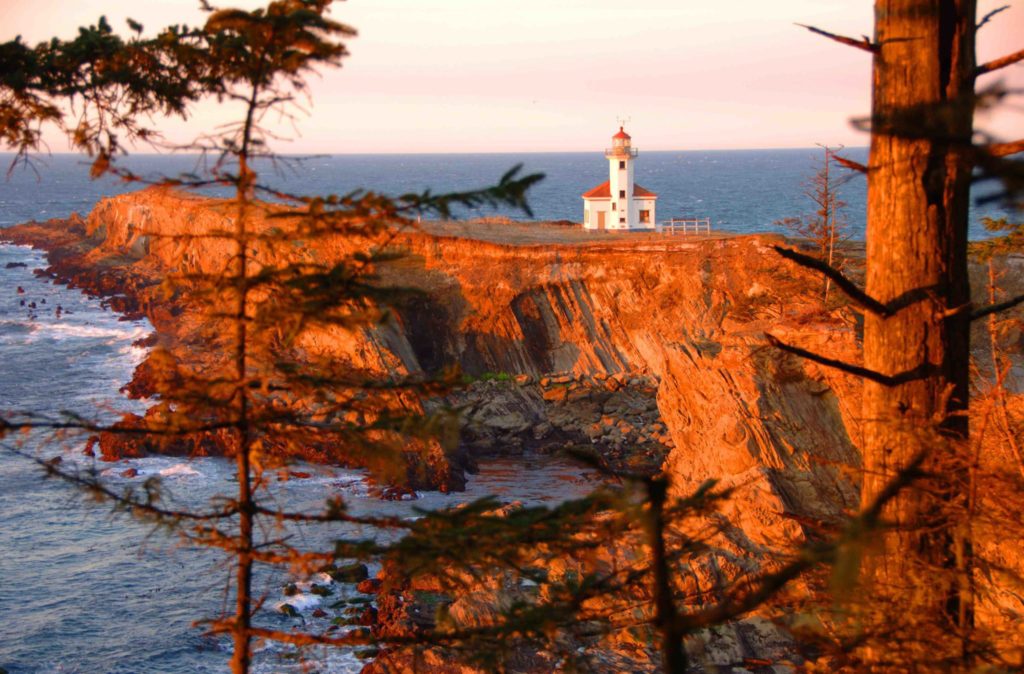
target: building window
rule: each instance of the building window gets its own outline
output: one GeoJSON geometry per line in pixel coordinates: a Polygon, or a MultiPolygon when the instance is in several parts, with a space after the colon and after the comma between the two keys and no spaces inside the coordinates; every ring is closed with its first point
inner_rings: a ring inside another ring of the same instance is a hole
{"type": "Polygon", "coordinates": [[[619,197],[621,198],[625,198],[626,196],[626,191],[624,190],[620,190],[619,193],[619,197]]]}
{"type": "Polygon", "coordinates": [[[621,216],[619,222],[621,223],[625,223],[625,218],[621,216]]]}
{"type": "Polygon", "coordinates": [[[620,170],[624,170],[626,168],[625,163],[625,161],[619,161],[619,168],[620,170]]]}
{"type": "Polygon", "coordinates": [[[616,204],[614,201],[611,205],[611,208],[614,212],[616,209],[616,204]]]}
{"type": "Polygon", "coordinates": [[[650,210],[639,210],[639,219],[641,223],[650,223],[650,210]]]}

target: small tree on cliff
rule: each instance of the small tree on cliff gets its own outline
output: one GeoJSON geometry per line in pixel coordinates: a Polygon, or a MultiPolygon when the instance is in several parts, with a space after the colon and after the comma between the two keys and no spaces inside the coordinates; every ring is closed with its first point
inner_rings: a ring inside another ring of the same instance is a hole
{"type": "MultiPolygon", "coordinates": [[[[1009,336],[1024,329],[1024,319],[992,312],[987,318],[987,329],[991,375],[989,393],[994,410],[992,426],[997,430],[1017,465],[1020,475],[1024,478],[1024,446],[1021,441],[1022,433],[1011,417],[1008,401],[1007,389],[1013,389],[1013,360],[1001,346],[1009,336]]],[[[1024,253],[1024,222],[1012,223],[1005,217],[996,219],[987,217],[983,219],[984,228],[997,236],[974,244],[973,251],[976,260],[985,265],[987,273],[987,294],[989,303],[995,305],[1006,298],[999,296],[1000,280],[1007,272],[1005,261],[1009,256],[1024,253]],[[1004,269],[1000,270],[998,261],[1001,257],[1004,261],[1004,269]]]]}
{"type": "MultiPolygon", "coordinates": [[[[838,254],[837,247],[850,238],[845,210],[847,203],[840,198],[839,188],[854,177],[854,172],[838,176],[833,167],[837,150],[826,146],[822,146],[823,156],[813,177],[803,193],[816,205],[813,214],[781,219],[774,223],[792,230],[797,236],[807,239],[814,249],[816,257],[833,268],[842,271],[846,261],[838,254]]],[[[823,281],[823,302],[827,304],[831,287],[832,280],[826,276],[823,281]]]]}

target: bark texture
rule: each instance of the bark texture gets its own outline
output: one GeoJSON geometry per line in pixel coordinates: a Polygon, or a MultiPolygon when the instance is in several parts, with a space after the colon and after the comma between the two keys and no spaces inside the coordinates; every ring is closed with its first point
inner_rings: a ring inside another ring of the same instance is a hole
{"type": "Polygon", "coordinates": [[[971,0],[879,0],[875,5],[877,50],[873,58],[872,133],[868,176],[867,293],[879,301],[901,307],[889,317],[866,314],[863,357],[867,369],[906,380],[894,387],[866,380],[863,402],[865,478],[862,501],[870,504],[885,484],[918,454],[926,451],[925,477],[891,503],[884,514],[895,530],[879,537],[868,559],[866,573],[880,592],[882,603],[914,624],[937,621],[956,636],[971,623],[971,601],[965,586],[971,549],[955,508],[968,478],[962,450],[968,434],[969,312],[970,291],[967,270],[967,221],[971,167],[970,148],[973,121],[975,56],[975,2],[971,0]]]}

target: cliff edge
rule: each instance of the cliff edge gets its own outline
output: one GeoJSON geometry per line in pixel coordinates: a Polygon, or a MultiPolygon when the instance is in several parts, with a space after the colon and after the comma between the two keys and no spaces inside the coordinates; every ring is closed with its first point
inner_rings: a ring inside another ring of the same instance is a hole
{"type": "MultiPolygon", "coordinates": [[[[484,226],[434,224],[420,230],[390,233],[388,243],[401,256],[376,268],[381,284],[416,287],[424,292],[396,307],[391,319],[369,331],[315,330],[304,336],[300,347],[312,358],[330,358],[364,371],[382,373],[433,373],[455,364],[478,381],[454,396],[465,409],[461,455],[593,445],[613,460],[654,470],[664,467],[681,493],[713,477],[738,487],[750,497],[734,499],[736,520],[756,538],[795,535],[796,520],[829,518],[856,504],[855,488],[845,469],[856,467],[858,382],[769,348],[763,336],[768,330],[790,342],[857,360],[856,317],[843,307],[825,311],[819,299],[819,279],[779,257],[770,247],[784,240],[772,235],[696,238],[649,235],[601,237],[541,226],[484,226]]],[[[202,236],[231,227],[230,202],[185,195],[168,189],[151,189],[101,201],[84,222],[74,223],[54,246],[55,271],[68,281],[113,297],[116,308],[145,314],[154,324],[158,340],[194,367],[211,367],[202,351],[201,320],[193,307],[157,292],[168,274],[214,274],[227,266],[234,243],[202,236]]],[[[284,252],[261,241],[253,246],[255,266],[349,254],[354,242],[338,237],[299,242],[284,252]]],[[[7,231],[8,239],[45,246],[55,227],[27,225],[7,231]]],[[[255,231],[288,226],[266,205],[253,221],[255,231]]],[[[143,363],[128,390],[145,395],[155,363],[143,363]]]]}

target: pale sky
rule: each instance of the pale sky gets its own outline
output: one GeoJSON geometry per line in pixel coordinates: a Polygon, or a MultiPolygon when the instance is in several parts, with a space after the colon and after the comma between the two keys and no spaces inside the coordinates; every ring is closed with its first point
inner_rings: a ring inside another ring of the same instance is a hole
{"type": "MultiPolygon", "coordinates": [[[[331,17],[356,28],[360,35],[348,43],[351,54],[340,70],[327,71],[313,86],[311,114],[281,131],[295,140],[274,146],[284,152],[524,152],[601,150],[616,129],[616,116],[630,117],[627,128],[640,150],[806,147],[816,143],[866,145],[868,137],[850,127],[849,120],[869,111],[870,55],[811,34],[793,24],[801,22],[855,37],[873,32],[871,0],[484,0],[351,0],[335,4],[331,17]]],[[[56,36],[73,37],[76,27],[106,15],[116,29],[124,30],[127,15],[145,24],[147,34],[168,23],[202,23],[197,0],[1,0],[4,41],[19,33],[30,43],[56,36]]],[[[1024,48],[1024,1],[1017,0],[979,34],[979,62],[1024,48]]],[[[1024,137],[1024,97],[1017,96],[993,114],[979,119],[979,126],[1005,139],[1024,137]]],[[[171,139],[185,142],[200,128],[210,128],[226,118],[226,112],[208,104],[187,124],[171,122],[161,126],[171,139]]],[[[1024,64],[981,79],[981,86],[998,81],[1024,90],[1024,64]]],[[[980,0],[979,16],[1007,0],[980,0]]],[[[264,3],[239,0],[219,4],[251,8],[264,3]]],[[[51,150],[63,152],[66,143],[51,136],[51,150]]]]}

